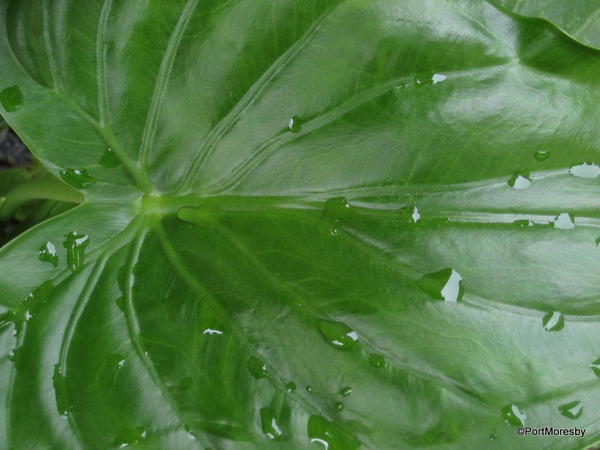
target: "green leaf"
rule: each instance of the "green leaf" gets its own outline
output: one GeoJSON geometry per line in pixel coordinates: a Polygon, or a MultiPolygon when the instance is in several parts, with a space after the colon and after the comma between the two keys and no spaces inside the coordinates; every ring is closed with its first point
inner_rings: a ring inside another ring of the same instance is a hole
{"type": "Polygon", "coordinates": [[[562,28],[573,37],[590,46],[600,48],[600,2],[593,0],[572,0],[568,1],[560,0],[494,0],[500,5],[519,14],[530,16],[543,18],[556,24],[562,28]]]}
{"type": "Polygon", "coordinates": [[[80,1],[6,0],[1,2],[0,69],[0,113],[51,171],[81,189],[87,200],[81,205],[30,230],[0,250],[1,345],[0,375],[0,448],[113,448],[124,446],[153,449],[373,448],[586,448],[600,440],[600,392],[597,367],[600,356],[599,287],[600,185],[593,166],[599,164],[600,51],[580,44],[547,21],[522,17],[477,0],[266,0],[80,1]],[[585,427],[585,436],[518,437],[513,426],[585,427]],[[59,260],[39,259],[39,249],[56,250],[59,260]]]}

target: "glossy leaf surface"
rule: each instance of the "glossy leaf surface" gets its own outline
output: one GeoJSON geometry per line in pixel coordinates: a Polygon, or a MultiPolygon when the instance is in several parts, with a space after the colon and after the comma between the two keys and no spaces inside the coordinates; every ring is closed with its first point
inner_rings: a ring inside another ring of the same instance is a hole
{"type": "Polygon", "coordinates": [[[586,448],[600,437],[600,391],[596,365],[600,356],[599,179],[588,176],[599,159],[600,52],[578,43],[547,21],[516,16],[480,0],[211,0],[83,1],[1,0],[0,112],[49,169],[84,192],[86,203],[31,230],[0,250],[1,349],[0,370],[0,448],[114,448],[122,446],[153,449],[373,448],[586,448]],[[513,426],[585,427],[585,437],[517,437],[513,426]],[[59,261],[39,259],[41,249],[58,251],[59,261]]]}

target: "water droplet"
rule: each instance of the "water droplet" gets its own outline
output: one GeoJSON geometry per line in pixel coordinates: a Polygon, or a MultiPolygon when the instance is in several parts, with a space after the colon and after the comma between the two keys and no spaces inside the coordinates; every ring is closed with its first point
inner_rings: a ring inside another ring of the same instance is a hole
{"type": "Polygon", "coordinates": [[[208,328],[203,331],[204,336],[205,335],[222,335],[223,333],[224,332],[219,330],[213,329],[208,328]]]}
{"type": "Polygon", "coordinates": [[[512,426],[517,427],[524,426],[526,418],[526,414],[521,411],[515,404],[512,404],[507,406],[502,409],[502,416],[505,421],[512,426]]]}
{"type": "Polygon", "coordinates": [[[114,168],[120,165],[120,160],[111,148],[107,147],[104,151],[102,156],[99,162],[100,165],[107,168],[114,168]]]}
{"type": "Polygon", "coordinates": [[[600,358],[598,358],[591,363],[593,364],[590,364],[590,367],[593,371],[596,376],[600,378],[600,358]]]}
{"type": "Polygon", "coordinates": [[[326,320],[319,320],[317,325],[319,331],[326,341],[338,349],[348,351],[354,350],[358,345],[358,334],[344,323],[326,320]]]}
{"type": "Polygon", "coordinates": [[[78,189],[84,189],[90,186],[96,182],[96,181],[90,174],[86,169],[75,169],[69,168],[61,171],[60,176],[64,181],[78,189]]]}
{"type": "Polygon", "coordinates": [[[583,404],[579,401],[574,401],[559,406],[558,409],[562,415],[571,419],[577,419],[582,416],[583,412],[583,404]]]}
{"type": "Polygon", "coordinates": [[[39,254],[38,259],[42,261],[47,262],[53,265],[54,267],[58,267],[59,258],[57,254],[56,248],[52,242],[48,241],[46,244],[42,245],[39,249],[39,254]]]}
{"type": "Polygon", "coordinates": [[[192,440],[196,441],[198,440],[198,436],[192,431],[192,429],[189,424],[184,424],[184,429],[190,438],[192,440]]]}
{"type": "Polygon", "coordinates": [[[59,364],[54,365],[53,382],[54,388],[55,390],[56,404],[59,414],[65,416],[72,410],[72,406],[69,401],[66,380],[65,376],[62,374],[61,369],[59,364]]]}
{"type": "Polygon", "coordinates": [[[398,210],[399,215],[402,222],[409,223],[416,223],[420,221],[421,216],[420,212],[416,206],[407,206],[398,210]]]}
{"type": "Polygon", "coordinates": [[[459,273],[451,268],[446,268],[437,272],[431,273],[424,276],[417,282],[418,286],[425,292],[438,300],[443,300],[449,302],[456,302],[461,300],[463,295],[462,278],[459,273]]]}
{"type": "Polygon", "coordinates": [[[270,439],[277,439],[283,436],[283,432],[277,423],[274,412],[271,408],[263,408],[260,410],[261,424],[262,430],[265,435],[270,439]]]}
{"type": "Polygon", "coordinates": [[[382,355],[374,353],[369,354],[369,364],[374,367],[377,368],[385,368],[389,365],[385,359],[382,355]]]}
{"type": "Polygon", "coordinates": [[[13,322],[15,325],[15,336],[21,331],[23,324],[31,319],[33,315],[33,311],[41,304],[45,303],[54,290],[54,286],[50,281],[46,281],[27,295],[23,301],[12,310],[0,316],[0,322],[13,322]]]}
{"type": "Polygon", "coordinates": [[[23,104],[24,99],[21,91],[18,87],[13,85],[6,88],[0,91],[0,102],[5,110],[8,112],[14,112],[18,110],[23,104]]]}
{"type": "Polygon", "coordinates": [[[513,225],[520,227],[532,227],[536,224],[534,222],[528,219],[521,219],[513,221],[513,225]]]}
{"type": "Polygon", "coordinates": [[[564,329],[564,317],[560,312],[554,311],[546,314],[543,318],[542,323],[543,321],[543,326],[546,331],[558,331],[564,329]]]}
{"type": "Polygon", "coordinates": [[[444,81],[448,78],[447,75],[442,74],[438,73],[434,73],[436,74],[433,74],[432,79],[431,79],[433,84],[436,84],[444,81]]]}
{"type": "Polygon", "coordinates": [[[340,393],[343,396],[348,396],[352,394],[353,388],[349,386],[346,386],[341,388],[340,393]]]}
{"type": "Polygon", "coordinates": [[[327,420],[320,416],[313,415],[308,419],[307,432],[311,443],[320,445],[327,450],[355,450],[359,448],[361,444],[355,437],[336,424],[327,420]]]}
{"type": "Polygon", "coordinates": [[[11,349],[8,354],[8,358],[11,362],[15,363],[15,365],[19,363],[20,359],[21,349],[19,348],[13,348],[15,349],[11,349]]]}
{"type": "Polygon", "coordinates": [[[555,219],[552,223],[553,223],[554,228],[564,230],[570,230],[575,228],[575,224],[573,216],[569,213],[561,213],[557,215],[555,219]]]}
{"type": "Polygon", "coordinates": [[[76,273],[82,269],[85,261],[85,250],[90,241],[88,234],[81,234],[74,231],[67,234],[63,245],[66,250],[67,264],[73,273],[76,273]]]}
{"type": "Polygon", "coordinates": [[[306,391],[310,393],[313,393],[313,389],[312,386],[308,385],[305,388],[306,391]]]}
{"type": "Polygon", "coordinates": [[[599,237],[595,239],[595,243],[597,247],[600,247],[600,237],[599,237]]]}
{"type": "Polygon", "coordinates": [[[207,202],[201,207],[183,207],[178,210],[177,214],[177,218],[185,222],[200,226],[209,227],[214,226],[216,222],[218,222],[222,214],[222,209],[213,202],[207,202]]]}
{"type": "Polygon", "coordinates": [[[524,170],[519,170],[512,175],[509,179],[507,183],[511,187],[518,190],[526,188],[530,186],[531,182],[530,176],[528,171],[524,170]]]}
{"type": "Polygon", "coordinates": [[[131,429],[125,430],[117,435],[114,441],[113,445],[122,448],[135,444],[139,443],[145,439],[147,435],[145,428],[141,427],[136,427],[131,429]]]}
{"type": "Polygon", "coordinates": [[[293,382],[291,381],[286,384],[286,390],[289,392],[295,392],[297,388],[296,384],[293,382]]]}
{"type": "Polygon", "coordinates": [[[574,165],[569,168],[569,173],[577,177],[586,178],[597,178],[600,174],[600,168],[597,164],[589,162],[585,162],[580,164],[574,165]]]}
{"type": "Polygon", "coordinates": [[[338,401],[339,402],[336,402],[334,406],[337,412],[338,411],[342,411],[344,409],[344,405],[343,403],[338,401]]]}
{"type": "Polygon", "coordinates": [[[539,161],[543,161],[547,159],[551,156],[551,152],[546,150],[536,150],[534,154],[534,158],[539,161]]]}
{"type": "Polygon", "coordinates": [[[300,132],[302,128],[301,123],[301,121],[299,117],[294,115],[289,118],[288,123],[288,128],[292,133],[296,133],[300,132]]]}
{"type": "Polygon", "coordinates": [[[343,219],[347,217],[350,211],[350,206],[345,197],[337,197],[327,200],[325,203],[322,219],[328,223],[330,235],[335,236],[339,234],[338,226],[342,223],[343,219]]]}
{"type": "Polygon", "coordinates": [[[257,379],[261,379],[267,377],[268,373],[268,369],[266,365],[259,359],[255,357],[251,356],[248,360],[247,365],[248,370],[249,370],[253,377],[257,379]]]}

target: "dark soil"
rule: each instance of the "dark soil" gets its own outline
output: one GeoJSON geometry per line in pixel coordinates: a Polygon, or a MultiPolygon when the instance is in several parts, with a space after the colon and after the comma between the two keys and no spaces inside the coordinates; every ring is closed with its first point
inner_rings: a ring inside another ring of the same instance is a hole
{"type": "Polygon", "coordinates": [[[12,130],[6,128],[0,131],[0,170],[13,167],[28,165],[32,164],[31,154],[23,143],[12,130]]]}

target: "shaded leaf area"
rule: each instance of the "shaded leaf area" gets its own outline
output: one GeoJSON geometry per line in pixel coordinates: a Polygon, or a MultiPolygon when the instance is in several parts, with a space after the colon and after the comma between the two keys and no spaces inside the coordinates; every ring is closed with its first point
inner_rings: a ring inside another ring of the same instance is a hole
{"type": "Polygon", "coordinates": [[[360,448],[541,448],[581,448],[598,442],[600,330],[598,298],[599,175],[597,156],[600,53],[575,41],[547,21],[515,16],[481,1],[268,1],[80,2],[66,0],[50,7],[46,1],[1,2],[5,30],[0,41],[0,104],[8,122],[56,175],[86,193],[86,203],[27,232],[0,250],[1,349],[0,370],[0,441],[5,448],[113,448],[124,446],[153,449],[360,448]],[[514,426],[586,427],[585,438],[565,436],[548,441],[515,435],[514,426]]]}
{"type": "Polygon", "coordinates": [[[562,28],[573,37],[586,44],[596,48],[600,47],[600,28],[598,24],[600,20],[600,5],[596,2],[585,0],[576,0],[568,2],[557,0],[500,0],[496,3],[521,15],[544,18],[556,24],[562,28]]]}
{"type": "Polygon", "coordinates": [[[45,220],[69,209],[81,198],[79,193],[73,189],[56,181],[53,175],[48,172],[36,161],[32,161],[31,155],[26,147],[10,129],[6,128],[0,131],[0,244],[4,244],[31,227],[45,220]],[[72,202],[63,199],[73,197],[72,202]],[[66,196],[61,195],[64,193],[71,194],[66,196]]]}

